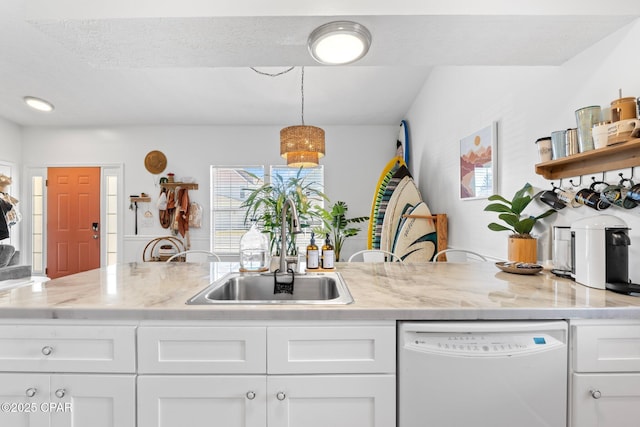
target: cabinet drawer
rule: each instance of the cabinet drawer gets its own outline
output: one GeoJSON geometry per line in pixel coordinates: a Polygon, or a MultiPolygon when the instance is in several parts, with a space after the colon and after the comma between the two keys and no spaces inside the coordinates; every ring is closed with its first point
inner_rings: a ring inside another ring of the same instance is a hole
{"type": "Polygon", "coordinates": [[[571,427],[637,427],[640,416],[640,374],[631,374],[610,373],[606,374],[573,374],[571,417],[571,427]]]}
{"type": "Polygon", "coordinates": [[[266,373],[265,355],[266,351],[266,328],[262,327],[139,327],[138,332],[138,364],[140,373],[224,373],[228,374],[243,373],[266,373]]]}
{"type": "Polygon", "coordinates": [[[395,373],[395,327],[391,326],[370,327],[366,326],[343,327],[339,326],[331,327],[268,327],[268,374],[318,373],[333,374],[348,373],[395,373]]]}
{"type": "Polygon", "coordinates": [[[594,323],[588,321],[572,323],[573,357],[574,371],[579,372],[640,372],[640,322],[615,321],[594,323]]]}
{"type": "Polygon", "coordinates": [[[90,326],[34,325],[2,325],[0,329],[0,371],[56,372],[114,372],[131,373],[135,372],[135,326],[104,326],[94,325],[90,326]]]}

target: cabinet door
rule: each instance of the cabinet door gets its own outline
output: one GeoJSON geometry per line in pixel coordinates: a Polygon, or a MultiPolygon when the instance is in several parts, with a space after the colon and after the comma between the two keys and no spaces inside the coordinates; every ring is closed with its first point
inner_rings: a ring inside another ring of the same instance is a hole
{"type": "Polygon", "coordinates": [[[213,426],[236,427],[264,427],[266,418],[266,381],[264,376],[211,376],[150,375],[138,377],[138,427],[209,427],[213,426]]]}
{"type": "Polygon", "coordinates": [[[45,402],[49,402],[49,376],[36,374],[0,374],[0,403],[2,407],[0,413],[0,426],[23,427],[49,427],[49,414],[41,409],[41,405],[45,402]]]}
{"type": "Polygon", "coordinates": [[[66,375],[62,374],[51,376],[50,397],[46,405],[51,417],[51,427],[67,427],[80,426],[103,427],[135,427],[135,375],[66,375]]]}
{"type": "Polygon", "coordinates": [[[337,375],[333,376],[268,376],[268,427],[381,427],[396,426],[396,412],[395,375],[337,375]]]}
{"type": "Polygon", "coordinates": [[[640,374],[573,374],[572,394],[571,427],[637,427],[640,422],[640,374]]]}

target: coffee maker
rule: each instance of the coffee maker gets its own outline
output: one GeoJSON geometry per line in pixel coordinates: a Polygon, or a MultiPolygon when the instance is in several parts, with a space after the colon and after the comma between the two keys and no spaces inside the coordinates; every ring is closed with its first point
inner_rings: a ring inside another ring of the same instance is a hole
{"type": "Polygon", "coordinates": [[[628,278],[629,259],[628,248],[631,243],[628,233],[629,229],[623,219],[610,215],[599,215],[575,221],[571,226],[571,240],[572,276],[576,282],[592,288],[605,289],[623,293],[640,292],[640,285],[632,284],[628,278]]]}

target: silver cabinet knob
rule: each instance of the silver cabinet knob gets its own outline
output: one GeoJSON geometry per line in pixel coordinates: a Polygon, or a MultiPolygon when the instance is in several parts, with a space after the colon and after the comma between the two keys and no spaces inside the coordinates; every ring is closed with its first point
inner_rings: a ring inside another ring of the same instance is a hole
{"type": "Polygon", "coordinates": [[[601,398],[602,394],[599,390],[595,389],[594,390],[590,390],[591,395],[594,399],[598,399],[601,398]]]}
{"type": "Polygon", "coordinates": [[[56,397],[61,398],[65,397],[66,391],[65,389],[59,389],[55,391],[55,393],[56,397]]]}
{"type": "Polygon", "coordinates": [[[280,401],[282,401],[286,398],[286,394],[283,392],[279,392],[276,394],[276,398],[280,401]]]}
{"type": "Polygon", "coordinates": [[[37,393],[37,389],[33,388],[30,388],[26,390],[25,394],[29,397],[34,397],[36,394],[37,393]]]}
{"type": "Polygon", "coordinates": [[[255,392],[251,391],[248,391],[246,394],[247,399],[251,400],[255,399],[256,395],[255,392]]]}
{"type": "Polygon", "coordinates": [[[53,348],[50,346],[46,346],[41,349],[43,355],[48,356],[52,354],[53,352],[53,348]]]}

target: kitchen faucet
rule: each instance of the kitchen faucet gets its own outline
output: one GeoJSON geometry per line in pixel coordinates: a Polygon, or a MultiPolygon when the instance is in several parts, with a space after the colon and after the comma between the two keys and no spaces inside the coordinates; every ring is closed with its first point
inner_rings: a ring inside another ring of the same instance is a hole
{"type": "Polygon", "coordinates": [[[287,198],[283,205],[281,213],[281,240],[280,257],[279,272],[285,274],[288,272],[287,267],[286,255],[287,251],[287,235],[286,231],[287,225],[287,208],[289,208],[291,215],[291,228],[290,232],[293,234],[297,234],[301,233],[298,214],[295,204],[292,198],[287,198]]]}

